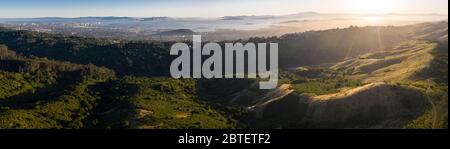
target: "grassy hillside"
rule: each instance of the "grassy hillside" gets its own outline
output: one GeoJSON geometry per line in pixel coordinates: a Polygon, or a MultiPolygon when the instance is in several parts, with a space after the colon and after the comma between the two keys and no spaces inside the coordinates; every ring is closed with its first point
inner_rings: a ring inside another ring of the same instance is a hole
{"type": "Polygon", "coordinates": [[[431,66],[431,62],[433,59],[432,50],[437,49],[437,45],[438,44],[424,41],[410,41],[399,45],[391,51],[381,51],[360,56],[357,58],[348,60],[337,64],[330,69],[343,72],[353,79],[362,80],[365,82],[396,82],[413,81],[418,79],[418,73],[431,66]]]}
{"type": "Polygon", "coordinates": [[[338,63],[330,67],[320,66],[302,67],[282,73],[281,77],[284,83],[288,83],[295,92],[280,99],[263,104],[256,105],[249,110],[249,114],[245,121],[250,126],[260,128],[415,128],[448,128],[448,48],[445,43],[420,40],[415,40],[401,43],[392,49],[385,51],[379,51],[367,54],[338,63]]]}
{"type": "Polygon", "coordinates": [[[167,74],[172,57],[168,55],[171,42],[130,42],[61,36],[25,31],[17,31],[0,28],[0,44],[0,128],[31,128],[84,129],[89,128],[112,129],[139,129],[246,128],[438,128],[448,128],[448,22],[439,22],[399,27],[354,27],[285,35],[281,37],[261,38],[251,38],[252,42],[280,42],[279,62],[281,66],[279,87],[272,90],[259,90],[257,79],[172,79],[167,74]]]}

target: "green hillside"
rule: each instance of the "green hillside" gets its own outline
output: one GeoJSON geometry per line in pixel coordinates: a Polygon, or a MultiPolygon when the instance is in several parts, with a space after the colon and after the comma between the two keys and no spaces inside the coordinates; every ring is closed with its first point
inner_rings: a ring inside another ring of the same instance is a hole
{"type": "Polygon", "coordinates": [[[279,87],[272,90],[259,90],[258,79],[172,79],[168,74],[170,61],[175,57],[170,56],[168,51],[173,42],[126,41],[73,37],[26,31],[17,31],[0,27],[0,129],[16,128],[27,129],[160,129],[257,128],[407,128],[411,129],[432,128],[448,128],[448,21],[397,27],[355,27],[290,34],[279,37],[259,38],[248,39],[253,42],[279,42],[280,76],[279,87]]]}
{"type": "Polygon", "coordinates": [[[1,86],[0,91],[0,128],[19,128],[23,129],[40,128],[155,128],[233,128],[235,124],[220,113],[197,100],[196,93],[196,82],[192,80],[178,80],[166,78],[150,78],[128,77],[116,78],[114,71],[105,68],[92,65],[82,65],[48,60],[40,58],[28,58],[17,56],[3,45],[1,49],[2,53],[0,77],[1,86]]]}

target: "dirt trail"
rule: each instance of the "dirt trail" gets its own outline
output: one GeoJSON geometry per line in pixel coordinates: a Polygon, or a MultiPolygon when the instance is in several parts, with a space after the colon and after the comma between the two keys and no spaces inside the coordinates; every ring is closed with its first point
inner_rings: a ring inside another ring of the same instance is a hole
{"type": "MultiPolygon", "coordinates": [[[[433,90],[431,89],[431,85],[428,85],[426,92],[426,96],[428,101],[431,105],[432,111],[432,124],[431,128],[433,129],[437,129],[438,128],[437,126],[438,116],[438,112],[437,107],[433,100],[431,99],[430,95],[433,90]]],[[[431,84],[431,82],[432,81],[428,80],[428,84],[431,84]]]]}

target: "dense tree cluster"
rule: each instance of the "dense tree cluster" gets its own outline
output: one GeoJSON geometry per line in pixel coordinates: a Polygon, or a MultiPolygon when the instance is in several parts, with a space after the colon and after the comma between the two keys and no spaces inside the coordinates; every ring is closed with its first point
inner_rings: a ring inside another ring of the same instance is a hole
{"type": "MultiPolygon", "coordinates": [[[[172,79],[168,74],[173,57],[168,54],[173,42],[121,41],[106,39],[83,38],[26,31],[12,30],[0,27],[0,128],[148,128],[227,128],[244,127],[248,124],[260,122],[256,120],[246,123],[251,114],[247,107],[260,102],[252,99],[264,97],[267,92],[256,89],[257,79],[214,79],[210,80],[172,79]],[[234,100],[247,99],[234,102],[237,106],[229,104],[234,100]]],[[[355,27],[290,34],[279,37],[253,38],[239,42],[270,43],[279,42],[280,83],[290,84],[294,92],[282,99],[283,113],[286,107],[307,106],[297,100],[305,93],[317,95],[336,93],[341,89],[362,86],[361,82],[344,78],[345,73],[311,66],[321,64],[334,63],[379,50],[387,50],[401,42],[411,40],[420,32],[427,32],[414,25],[404,27],[355,27]],[[299,69],[287,69],[293,67],[299,69]]],[[[441,83],[435,87],[448,94],[448,43],[440,41],[440,47],[432,53],[435,57],[429,70],[421,74],[423,78],[430,78],[441,83]]],[[[427,112],[408,126],[408,128],[429,127],[431,113],[427,112]]],[[[269,126],[282,126],[274,123],[277,118],[276,112],[265,116],[272,118],[265,122],[271,122],[269,126]]],[[[304,125],[292,124],[293,128],[304,125]]],[[[448,120],[448,115],[444,119],[448,120]]]]}
{"type": "Polygon", "coordinates": [[[66,36],[58,36],[49,34],[26,31],[15,31],[3,28],[0,28],[0,42],[6,45],[11,49],[20,54],[26,56],[47,57],[45,58],[61,61],[67,61],[80,64],[93,64],[99,66],[103,66],[114,70],[120,75],[139,75],[144,76],[167,75],[170,64],[169,50],[171,45],[171,42],[142,42],[138,41],[130,42],[117,42],[113,40],[105,40],[90,38],[85,38],[66,36]]]}

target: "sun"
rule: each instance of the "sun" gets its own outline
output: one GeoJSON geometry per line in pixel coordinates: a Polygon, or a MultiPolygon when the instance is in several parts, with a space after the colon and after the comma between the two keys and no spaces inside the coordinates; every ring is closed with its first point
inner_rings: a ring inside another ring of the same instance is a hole
{"type": "Polygon", "coordinates": [[[389,13],[394,11],[395,7],[395,0],[352,0],[349,5],[350,5],[351,8],[349,8],[359,13],[373,13],[377,14],[384,13],[389,13]]]}

